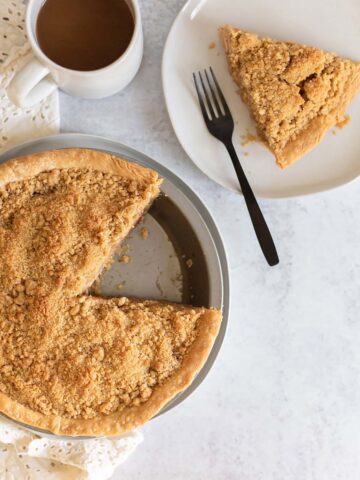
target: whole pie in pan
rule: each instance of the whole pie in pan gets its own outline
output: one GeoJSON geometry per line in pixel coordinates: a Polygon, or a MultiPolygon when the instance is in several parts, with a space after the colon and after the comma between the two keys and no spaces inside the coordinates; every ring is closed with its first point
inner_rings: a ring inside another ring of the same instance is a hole
{"type": "Polygon", "coordinates": [[[91,150],[68,149],[40,153],[12,160],[0,166],[0,411],[10,417],[29,425],[63,435],[114,435],[126,432],[146,422],[172,398],[189,385],[209,354],[221,322],[221,311],[155,301],[123,298],[104,298],[87,295],[87,290],[108,263],[115,248],[141,218],[159,193],[161,181],[156,172],[107,154],[91,150]]]}
{"type": "Polygon", "coordinates": [[[227,57],[230,72],[240,91],[242,98],[249,108],[252,115],[255,120],[260,137],[275,155],[278,164],[282,169],[291,164],[317,145],[329,128],[344,121],[344,115],[349,104],[360,89],[360,63],[324,51],[320,49],[291,42],[277,41],[270,38],[261,38],[254,34],[246,32],[230,26],[223,26],[219,32],[227,57]]]}

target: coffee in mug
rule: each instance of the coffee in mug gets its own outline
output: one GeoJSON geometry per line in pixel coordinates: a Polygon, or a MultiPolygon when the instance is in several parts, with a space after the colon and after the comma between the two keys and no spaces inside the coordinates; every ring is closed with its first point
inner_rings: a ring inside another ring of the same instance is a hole
{"type": "Polygon", "coordinates": [[[44,54],[57,64],[69,69],[81,71],[89,71],[103,68],[117,60],[126,51],[134,32],[134,19],[129,6],[125,0],[46,0],[39,11],[36,24],[36,34],[39,45],[44,54]]]}

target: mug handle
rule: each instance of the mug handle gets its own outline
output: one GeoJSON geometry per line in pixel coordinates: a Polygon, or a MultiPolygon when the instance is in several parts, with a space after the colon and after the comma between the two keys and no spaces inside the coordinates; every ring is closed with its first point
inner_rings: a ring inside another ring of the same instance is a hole
{"type": "Polygon", "coordinates": [[[33,57],[13,78],[7,90],[8,97],[13,103],[19,107],[28,108],[39,102],[57,89],[57,85],[51,77],[49,69],[33,57]]]}

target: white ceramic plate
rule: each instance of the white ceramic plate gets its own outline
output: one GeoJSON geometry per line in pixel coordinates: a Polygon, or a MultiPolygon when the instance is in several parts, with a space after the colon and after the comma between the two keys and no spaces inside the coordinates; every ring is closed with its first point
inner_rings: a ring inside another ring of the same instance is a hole
{"type": "Polygon", "coordinates": [[[168,112],[178,139],[189,156],[202,171],[215,181],[229,189],[239,191],[238,183],[229,158],[222,145],[206,131],[193,86],[192,73],[210,65],[213,67],[233,114],[236,125],[233,139],[242,164],[257,195],[261,197],[278,198],[309,194],[334,188],[355,179],[360,173],[360,98],[355,99],[348,112],[353,120],[342,130],[334,128],[329,131],[319,146],[292,166],[283,171],[275,163],[273,156],[261,144],[242,145],[242,135],[255,132],[254,125],[236,90],[236,86],[228,73],[225,56],[217,37],[217,28],[226,23],[266,36],[314,45],[360,62],[360,13],[359,0],[344,0],[339,8],[339,2],[319,0],[302,0],[296,3],[286,0],[189,0],[177,17],[170,32],[164,49],[162,69],[163,86],[168,112]],[[215,48],[208,48],[212,41],[216,43],[215,48]]]}

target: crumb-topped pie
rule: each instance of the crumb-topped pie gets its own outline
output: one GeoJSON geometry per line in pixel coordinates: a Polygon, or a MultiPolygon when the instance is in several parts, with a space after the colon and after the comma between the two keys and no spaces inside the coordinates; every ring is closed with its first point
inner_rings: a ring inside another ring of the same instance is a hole
{"type": "Polygon", "coordinates": [[[87,295],[86,290],[95,281],[117,245],[139,220],[159,193],[160,180],[155,172],[108,154],[87,150],[70,149],[40,153],[13,160],[0,166],[0,411],[21,422],[59,434],[72,435],[113,435],[125,432],[147,421],[180,391],[187,387],[206,360],[218,331],[221,319],[221,311],[155,301],[120,298],[109,299],[87,295]]]}
{"type": "Polygon", "coordinates": [[[255,35],[226,25],[218,30],[226,53],[230,72],[240,91],[242,98],[249,108],[254,119],[260,136],[273,153],[279,166],[285,168],[317,145],[329,128],[343,121],[346,109],[360,88],[360,64],[313,47],[298,44],[290,42],[276,41],[270,38],[261,38],[255,35]]]}

